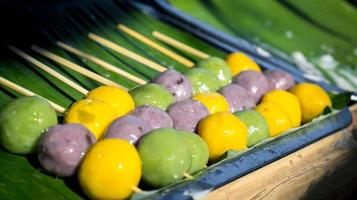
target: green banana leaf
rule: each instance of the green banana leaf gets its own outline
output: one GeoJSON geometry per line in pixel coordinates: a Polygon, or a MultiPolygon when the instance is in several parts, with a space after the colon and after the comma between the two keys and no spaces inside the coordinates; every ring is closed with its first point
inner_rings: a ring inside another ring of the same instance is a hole
{"type": "MultiPolygon", "coordinates": [[[[126,71],[146,80],[152,78],[159,73],[147,67],[100,45],[87,38],[87,33],[92,32],[111,40],[130,50],[165,66],[182,72],[188,69],[185,66],[132,38],[116,29],[117,23],[122,23],[134,29],[153,40],[156,40],[151,35],[151,31],[158,30],[191,45],[196,48],[203,49],[211,55],[224,57],[225,53],[201,41],[186,33],[123,4],[115,5],[103,5],[103,10],[90,6],[77,9],[74,15],[66,13],[61,19],[61,23],[56,24],[63,35],[58,35],[56,39],[67,43],[85,52],[95,56],[126,71]],[[109,15],[113,16],[112,20],[104,20],[109,15]]],[[[46,174],[39,166],[36,155],[24,156],[12,154],[0,147],[0,193],[1,199],[80,199],[87,198],[82,193],[75,177],[63,180],[46,174]]],[[[75,101],[82,98],[82,94],[14,54],[10,54],[9,58],[0,60],[0,76],[16,83],[66,108],[75,101]]],[[[44,48],[75,63],[87,68],[124,86],[130,88],[137,86],[137,84],[125,78],[106,70],[92,62],[82,59],[62,50],[53,43],[52,47],[44,46],[44,48]]],[[[27,49],[27,53],[63,75],[89,90],[100,85],[96,82],[72,70],[58,64],[27,49]]],[[[0,85],[0,107],[17,97],[22,96],[9,88],[0,85]]],[[[198,58],[190,57],[194,61],[198,61],[198,58]]],[[[176,52],[185,56],[184,52],[176,52]]],[[[170,46],[165,47],[174,50],[170,46]]]]}
{"type": "Polygon", "coordinates": [[[47,175],[42,171],[36,162],[36,160],[33,156],[27,157],[15,155],[8,153],[4,150],[0,148],[0,163],[1,161],[0,169],[1,173],[0,178],[0,191],[1,199],[7,200],[22,199],[52,199],[59,200],[74,199],[72,200],[81,199],[84,197],[77,185],[75,179],[71,180],[65,180],[47,175]]]}
{"type": "MultiPolygon", "coordinates": [[[[222,57],[226,54],[184,32],[161,22],[151,17],[131,8],[122,8],[117,6],[115,11],[120,13],[118,20],[113,20],[108,22],[100,19],[96,20],[90,20],[90,16],[94,16],[99,10],[87,8],[78,8],[79,11],[89,13],[85,16],[80,17],[73,15],[66,15],[62,20],[64,25],[60,28],[63,33],[70,33],[57,39],[64,41],[85,52],[98,57],[126,71],[144,79],[149,80],[159,73],[143,65],[109,49],[103,47],[87,38],[87,33],[92,32],[111,40],[122,46],[143,56],[159,63],[167,67],[174,68],[179,71],[184,71],[188,69],[183,65],[153,49],[133,39],[116,29],[116,26],[119,22],[127,25],[153,40],[156,40],[151,35],[151,31],[158,30],[162,32],[200,49],[204,49],[208,54],[222,57]],[[73,20],[77,30],[82,30],[76,32],[73,27],[69,26],[69,20],[73,20]],[[93,28],[86,30],[84,24],[92,24],[93,28]],[[69,34],[70,40],[67,39],[69,34]]],[[[42,71],[33,66],[20,58],[13,55],[13,60],[0,60],[0,75],[20,85],[25,86],[32,91],[67,108],[73,101],[83,97],[78,92],[42,71]]],[[[112,72],[106,70],[92,62],[84,60],[64,51],[58,47],[54,46],[48,49],[54,53],[82,66],[86,67],[126,87],[131,88],[137,85],[137,84],[112,72]]],[[[62,74],[78,83],[87,89],[92,89],[98,86],[99,84],[65,67],[51,61],[39,55],[32,51],[28,51],[29,54],[62,74]]],[[[12,98],[19,95],[4,88],[1,92],[0,106],[6,103],[12,98]]],[[[197,61],[198,58],[191,57],[192,61],[197,61]]],[[[170,46],[165,47],[172,49],[170,46]]]]}
{"type": "Polygon", "coordinates": [[[356,41],[357,35],[357,9],[346,1],[332,0],[301,1],[287,0],[278,1],[270,0],[263,1],[255,0],[250,1],[230,0],[195,0],[189,1],[167,0],[176,8],[214,27],[231,35],[241,37],[258,44],[269,51],[283,56],[296,63],[305,73],[319,76],[328,82],[350,91],[357,91],[357,45],[356,41]],[[313,69],[308,66],[313,65],[313,69]]]}
{"type": "MultiPolygon", "coordinates": [[[[127,58],[88,39],[87,34],[92,32],[105,37],[143,56],[153,60],[165,66],[182,71],[187,70],[184,66],[172,59],[118,31],[115,27],[118,22],[127,25],[153,40],[155,40],[151,35],[152,30],[158,30],[188,44],[198,49],[202,49],[209,54],[220,57],[224,57],[225,53],[201,41],[189,34],[171,26],[133,8],[121,3],[113,4],[108,3],[94,6],[77,7],[74,12],[68,12],[63,11],[56,13],[62,19],[52,26],[58,33],[53,41],[59,40],[68,43],[81,50],[104,60],[126,71],[144,79],[149,80],[159,73],[127,58]]],[[[47,174],[39,166],[36,155],[24,156],[11,154],[0,147],[0,193],[1,199],[84,199],[86,198],[79,187],[76,178],[60,179],[47,174]]],[[[17,56],[13,54],[8,59],[0,61],[0,75],[62,106],[67,107],[76,100],[81,99],[83,95],[17,56]]],[[[72,55],[62,50],[54,45],[45,48],[73,62],[96,72],[128,88],[134,88],[137,84],[118,75],[103,69],[94,63],[72,55]]],[[[30,50],[27,53],[89,90],[98,87],[98,83],[41,56],[30,50]]],[[[20,95],[8,88],[0,86],[0,107],[20,95]]],[[[166,47],[188,57],[195,62],[199,59],[167,46],[166,47]]],[[[133,198],[145,197],[148,193],[136,194],[133,198]]],[[[315,120],[315,124],[320,122],[315,120]]]]}
{"type": "Polygon", "coordinates": [[[354,25],[357,24],[357,14],[356,10],[350,3],[346,1],[326,0],[322,1],[322,0],[311,1],[305,0],[296,1],[292,0],[281,1],[284,3],[298,14],[310,22],[315,24],[328,32],[332,33],[334,36],[355,44],[357,43],[357,36],[356,38],[357,27],[354,25]],[[316,8],[318,8],[320,12],[316,12],[316,8]]]}

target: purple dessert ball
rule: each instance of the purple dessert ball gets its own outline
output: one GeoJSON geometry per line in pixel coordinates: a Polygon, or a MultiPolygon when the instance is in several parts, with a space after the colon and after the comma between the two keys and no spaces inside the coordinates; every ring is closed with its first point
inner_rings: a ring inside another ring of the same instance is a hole
{"type": "Polygon", "coordinates": [[[209,111],[208,110],[203,104],[198,101],[194,100],[187,100],[183,101],[177,102],[173,104],[168,108],[168,112],[172,119],[173,120],[174,128],[178,130],[195,132],[198,122],[203,118],[209,115],[209,111]]]}
{"type": "Polygon", "coordinates": [[[270,90],[268,82],[263,73],[251,70],[247,70],[240,73],[234,77],[232,82],[242,87],[252,96],[255,101],[255,103],[259,102],[260,98],[266,93],[270,90]]]}
{"type": "Polygon", "coordinates": [[[159,108],[147,105],[143,105],[143,106],[136,107],[136,108],[131,114],[147,122],[151,127],[155,129],[162,128],[171,128],[173,127],[173,123],[171,118],[168,113],[163,110],[159,109],[159,108]]]}
{"type": "Polygon", "coordinates": [[[125,116],[119,118],[112,122],[112,123],[108,128],[104,136],[104,138],[118,138],[123,139],[128,141],[132,144],[136,144],[142,136],[153,129],[147,122],[143,120],[136,116],[129,115],[125,115],[125,116]]]}
{"type": "Polygon", "coordinates": [[[285,71],[280,70],[278,71],[266,71],[265,74],[267,80],[269,84],[270,89],[273,90],[279,89],[282,90],[287,90],[294,86],[295,84],[293,76],[285,71]]]}
{"type": "Polygon", "coordinates": [[[164,72],[160,74],[152,80],[152,82],[161,85],[167,89],[174,97],[176,101],[186,100],[191,98],[192,96],[193,91],[192,86],[189,80],[182,74],[172,69],[169,69],[164,72]]]}
{"type": "Polygon", "coordinates": [[[46,171],[57,176],[62,177],[66,177],[74,175],[80,163],[82,158],[85,154],[91,145],[96,142],[96,138],[88,129],[83,126],[79,124],[66,124],[62,125],[57,125],[49,128],[47,131],[40,139],[38,147],[38,158],[41,165],[46,171]]]}
{"type": "Polygon", "coordinates": [[[218,90],[220,91],[218,92],[225,97],[229,104],[230,108],[230,112],[234,112],[239,111],[246,109],[250,109],[256,106],[255,101],[251,95],[242,87],[238,85],[234,84],[230,84],[218,90]]]}

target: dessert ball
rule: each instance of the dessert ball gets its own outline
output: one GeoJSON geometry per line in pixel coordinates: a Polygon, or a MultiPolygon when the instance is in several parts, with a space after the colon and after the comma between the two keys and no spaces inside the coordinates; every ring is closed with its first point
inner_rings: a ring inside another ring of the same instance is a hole
{"type": "Polygon", "coordinates": [[[160,74],[155,78],[151,81],[154,83],[161,85],[167,89],[172,95],[175,99],[177,101],[185,100],[191,98],[192,96],[193,91],[192,90],[192,86],[189,80],[182,74],[172,69],[168,69],[168,70],[160,74]]]}
{"type": "Polygon", "coordinates": [[[166,128],[161,128],[153,131],[144,136],[140,142],[137,148],[141,159],[142,165],[142,179],[145,183],[154,187],[162,187],[173,183],[183,178],[185,173],[189,173],[188,172],[191,165],[192,158],[192,154],[184,138],[178,135],[177,130],[166,128]]]}
{"type": "Polygon", "coordinates": [[[268,138],[269,138],[269,130],[268,125],[265,120],[263,116],[257,112],[253,110],[245,110],[243,111],[235,112],[234,115],[238,117],[246,126],[248,129],[248,137],[247,146],[250,147],[268,138]]]}
{"type": "Polygon", "coordinates": [[[167,112],[170,116],[173,122],[173,127],[178,130],[185,131],[189,131],[194,132],[196,129],[198,122],[205,117],[209,115],[209,111],[208,110],[201,102],[194,100],[184,100],[186,101],[177,102],[173,104],[169,107],[167,112]]]}
{"type": "Polygon", "coordinates": [[[190,169],[189,167],[188,173],[192,174],[197,172],[205,168],[208,162],[209,158],[209,150],[207,145],[203,139],[198,135],[194,133],[190,132],[182,131],[178,131],[178,135],[184,139],[189,150],[190,150],[192,159],[191,162],[190,169]]]}
{"type": "Polygon", "coordinates": [[[68,110],[65,115],[65,123],[78,123],[84,126],[90,130],[94,134],[97,139],[101,138],[104,133],[109,125],[117,118],[121,116],[111,105],[103,101],[91,99],[83,99],[78,101],[71,105],[71,106],[68,110]]]}
{"type": "Polygon", "coordinates": [[[153,129],[147,122],[143,120],[138,117],[130,115],[127,115],[117,119],[109,126],[105,135],[104,134],[104,138],[118,138],[123,139],[128,141],[132,144],[136,144],[141,137],[145,134],[153,129]]]}
{"type": "Polygon", "coordinates": [[[227,112],[219,112],[214,114],[213,114],[206,117],[199,122],[198,129],[198,133],[208,146],[209,150],[209,159],[213,161],[217,161],[224,153],[230,150],[234,150],[238,151],[246,149],[248,137],[248,129],[240,119],[231,113],[227,112]]]}
{"type": "Polygon", "coordinates": [[[168,113],[163,110],[160,109],[152,106],[145,105],[143,106],[139,106],[130,114],[136,116],[147,122],[151,127],[155,129],[162,128],[171,128],[173,127],[173,123],[171,118],[168,113]]]}
{"type": "Polygon", "coordinates": [[[41,165],[46,171],[57,176],[61,177],[65,177],[74,175],[80,163],[82,158],[85,154],[91,145],[96,142],[96,138],[88,129],[83,126],[79,124],[65,124],[63,125],[57,125],[50,128],[48,130],[41,138],[39,142],[38,149],[38,158],[41,165]]]}
{"type": "Polygon", "coordinates": [[[191,99],[193,99],[199,101],[206,106],[210,113],[211,114],[213,114],[219,112],[228,112],[229,110],[229,104],[225,98],[225,97],[218,93],[214,92],[212,93],[204,93],[196,95],[191,99]]]}
{"type": "Polygon", "coordinates": [[[206,69],[213,73],[218,80],[220,88],[221,87],[225,86],[230,83],[231,83],[232,75],[230,68],[226,62],[222,59],[217,57],[209,57],[209,58],[202,60],[197,63],[197,67],[206,69]]]}
{"type": "Polygon", "coordinates": [[[295,85],[294,78],[288,73],[284,71],[278,70],[280,71],[266,71],[265,74],[267,80],[269,84],[270,89],[273,90],[279,89],[282,90],[287,90],[294,86],[295,85]]]}
{"type": "Polygon", "coordinates": [[[173,103],[175,99],[174,98],[170,92],[162,86],[157,84],[151,83],[143,85],[142,85],[135,88],[130,91],[130,93],[134,100],[136,106],[147,105],[149,105],[157,107],[164,110],[172,103],[173,103]]]}
{"type": "Polygon", "coordinates": [[[193,93],[194,95],[207,92],[214,92],[219,89],[220,86],[219,81],[214,74],[210,71],[206,69],[202,68],[194,68],[189,70],[185,74],[187,78],[188,78],[192,85],[193,89],[193,93]]]}
{"type": "Polygon", "coordinates": [[[255,71],[251,70],[247,70],[238,74],[238,75],[234,77],[232,82],[242,87],[254,98],[255,102],[255,103],[259,102],[260,98],[267,92],[270,90],[268,82],[264,75],[260,72],[255,71]]]}
{"type": "Polygon", "coordinates": [[[304,82],[296,85],[290,89],[290,92],[295,95],[298,99],[301,107],[302,118],[302,122],[305,123],[309,122],[315,118],[322,114],[326,107],[327,107],[331,108],[333,104],[327,92],[320,86],[316,84],[304,82]]]}
{"type": "Polygon", "coordinates": [[[129,93],[123,89],[115,86],[101,86],[92,90],[87,94],[86,99],[92,99],[102,101],[110,105],[116,110],[118,114],[117,116],[120,117],[126,114],[131,111],[135,108],[135,105],[133,100],[129,93]]]}
{"type": "Polygon", "coordinates": [[[225,97],[229,104],[230,110],[230,112],[234,112],[252,108],[256,106],[255,101],[253,97],[242,87],[238,85],[234,84],[230,84],[218,90],[220,91],[218,92],[225,97]]]}
{"type": "Polygon", "coordinates": [[[81,187],[85,194],[91,199],[115,199],[119,200],[126,199],[130,199],[130,196],[134,193],[133,188],[138,186],[142,174],[141,167],[141,160],[135,147],[125,140],[113,138],[100,141],[93,146],[84,157],[78,173],[78,180],[81,187]]]}
{"type": "Polygon", "coordinates": [[[241,52],[233,52],[227,56],[226,61],[230,67],[231,70],[233,75],[234,76],[238,74],[243,71],[248,70],[254,70],[260,72],[261,70],[257,63],[249,57],[243,53],[241,52]]]}
{"type": "Polygon", "coordinates": [[[283,133],[293,127],[292,126],[288,113],[282,108],[282,107],[275,103],[267,102],[263,102],[261,103],[255,107],[255,111],[256,111],[263,116],[267,124],[269,129],[269,133],[270,137],[274,137],[283,133]]]}
{"type": "Polygon", "coordinates": [[[23,154],[29,154],[35,152],[37,147],[38,141],[42,134],[50,127],[57,124],[57,116],[55,111],[47,101],[39,97],[34,96],[30,97],[22,97],[14,100],[9,103],[0,109],[0,141],[3,147],[10,152],[14,153],[23,154]]]}

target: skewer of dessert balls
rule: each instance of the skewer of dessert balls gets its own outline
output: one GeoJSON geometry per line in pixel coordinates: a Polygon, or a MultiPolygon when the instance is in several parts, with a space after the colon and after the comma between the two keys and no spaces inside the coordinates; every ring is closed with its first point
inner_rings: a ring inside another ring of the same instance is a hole
{"type": "Polygon", "coordinates": [[[13,90],[25,96],[36,96],[46,101],[52,106],[54,110],[60,113],[63,113],[65,110],[65,108],[35,93],[13,82],[8,80],[1,76],[0,77],[0,84],[13,90]]]}
{"type": "MultiPolygon", "coordinates": [[[[13,153],[20,154],[28,154],[37,152],[39,161],[42,167],[48,172],[57,176],[62,177],[72,176],[78,171],[80,183],[86,183],[87,175],[93,174],[93,167],[98,167],[94,170],[105,171],[109,174],[102,176],[94,173],[94,175],[98,182],[111,180],[107,177],[114,177],[111,182],[111,186],[106,188],[116,187],[120,186],[119,192],[112,190],[103,192],[103,187],[88,187],[84,184],[81,186],[88,196],[93,199],[114,197],[118,199],[123,199],[131,195],[133,191],[142,192],[137,186],[141,176],[141,166],[139,154],[135,148],[125,140],[115,139],[108,139],[104,142],[98,142],[94,135],[85,127],[80,124],[74,123],[69,123],[58,125],[57,117],[55,111],[62,114],[65,112],[65,108],[42,97],[33,92],[0,76],[0,84],[13,90],[25,96],[17,99],[7,104],[0,109],[1,144],[5,149],[13,153]],[[123,165],[120,170],[116,170],[118,165],[123,165]],[[100,160],[94,159],[100,155],[100,160]],[[86,159],[82,158],[86,153],[86,159]],[[81,168],[78,168],[82,161],[81,168]],[[119,180],[115,182],[114,178],[119,180]],[[126,152],[124,156],[122,152],[126,152]]],[[[92,185],[99,184],[91,182],[92,185]]]]}
{"type": "Polygon", "coordinates": [[[73,54],[84,59],[86,59],[108,70],[126,78],[138,84],[143,84],[147,83],[147,81],[139,77],[133,75],[123,70],[118,67],[111,64],[101,59],[89,54],[82,51],[78,49],[63,42],[59,41],[55,44],[64,50],[73,54]]]}
{"type": "MultiPolygon", "coordinates": [[[[302,101],[307,94],[323,95],[324,91],[314,84],[302,83],[295,86],[292,77],[285,72],[271,72],[266,74],[252,70],[242,71],[231,80],[232,75],[227,75],[232,66],[225,64],[224,60],[215,59],[199,61],[198,67],[189,70],[201,69],[208,72],[194,72],[200,75],[181,74],[174,70],[170,70],[147,59],[138,62],[155,67],[161,73],[151,82],[128,91],[117,84],[98,75],[66,59],[38,47],[31,48],[44,56],[62,65],[70,68],[104,85],[88,92],[82,92],[86,97],[73,104],[65,114],[65,124],[51,127],[39,140],[38,153],[41,165],[49,172],[58,176],[71,176],[77,171],[81,186],[87,195],[92,198],[126,198],[134,191],[140,191],[137,187],[141,174],[144,182],[155,187],[165,186],[197,172],[205,167],[209,159],[214,162],[228,150],[241,150],[253,145],[270,136],[275,136],[293,127],[299,126],[302,118],[304,123],[310,121],[312,116],[310,111],[305,117],[304,110],[311,110],[311,106],[302,101]],[[71,166],[68,165],[69,158],[58,156],[71,147],[77,153],[71,166]],[[123,188],[115,191],[108,188],[98,187],[98,180],[110,180],[116,188],[123,188]],[[119,171],[111,167],[124,163],[124,170],[119,171]],[[205,83],[197,83],[202,87],[193,88],[194,81],[205,83]],[[258,85],[249,79],[265,83],[264,86],[258,85]],[[212,76],[215,83],[204,82],[212,76]],[[261,87],[268,87],[266,93],[261,91],[261,87]],[[104,155],[103,160],[98,160],[98,155],[104,155]],[[292,88],[290,93],[282,90],[292,88]],[[94,173],[97,171],[105,171],[109,173],[94,173]],[[191,91],[182,95],[182,91],[191,91]],[[215,93],[218,88],[221,94],[215,93]],[[129,152],[123,156],[122,152],[129,152]],[[221,79],[217,76],[222,75],[221,79]]],[[[94,62],[101,63],[106,62],[81,51],[74,51],[63,43],[56,43],[61,47],[78,56],[90,58],[94,62]]],[[[328,100],[315,104],[314,111],[318,111],[317,107],[332,106],[328,100]]],[[[101,39],[95,42],[109,41],[91,33],[91,39],[101,39]]],[[[17,51],[26,60],[36,65],[34,60],[17,51]]],[[[138,54],[125,50],[130,53],[130,58],[138,58],[138,54]]],[[[71,82],[62,78],[69,86],[71,82]]],[[[314,113],[315,117],[323,111],[314,113]]],[[[110,41],[104,44],[115,44],[110,41]]]]}
{"type": "Polygon", "coordinates": [[[117,27],[118,29],[134,38],[147,45],[157,50],[167,56],[173,59],[187,67],[192,68],[190,67],[194,67],[195,63],[190,60],[189,59],[182,56],[163,46],[148,38],[134,30],[123,24],[118,24],[117,27]]]}
{"type": "Polygon", "coordinates": [[[75,82],[69,79],[60,73],[54,70],[41,62],[33,57],[32,57],[19,49],[13,46],[9,46],[9,49],[16,54],[35,66],[51,75],[51,76],[55,77],[61,81],[65,83],[76,90],[77,91],[82,94],[85,95],[88,93],[88,90],[84,88],[75,82]]]}

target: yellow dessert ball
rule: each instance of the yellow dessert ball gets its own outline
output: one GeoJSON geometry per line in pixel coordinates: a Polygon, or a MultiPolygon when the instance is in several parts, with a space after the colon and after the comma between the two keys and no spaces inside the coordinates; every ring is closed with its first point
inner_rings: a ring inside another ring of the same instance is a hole
{"type": "Polygon", "coordinates": [[[260,72],[261,72],[261,70],[257,63],[243,53],[239,52],[235,52],[230,54],[229,54],[226,59],[227,62],[230,67],[233,76],[237,75],[238,74],[243,71],[248,70],[254,70],[260,72]]]}
{"type": "Polygon", "coordinates": [[[328,95],[319,85],[311,83],[299,83],[289,90],[299,99],[302,115],[302,122],[305,123],[309,122],[314,118],[320,115],[326,107],[331,107],[332,103],[328,95]]]}
{"type": "Polygon", "coordinates": [[[263,102],[256,106],[255,110],[262,115],[265,119],[268,125],[270,137],[273,137],[278,135],[286,131],[291,128],[292,128],[292,125],[289,116],[285,110],[280,106],[278,104],[267,102],[263,102]]]}
{"type": "Polygon", "coordinates": [[[289,92],[282,90],[274,90],[269,92],[264,95],[261,102],[269,102],[277,104],[283,108],[287,113],[288,114],[293,128],[298,127],[301,125],[301,121],[302,117],[300,105],[298,98],[293,94],[289,92]]]}
{"type": "Polygon", "coordinates": [[[134,146],[129,143],[128,141],[120,139],[104,139],[93,146],[84,157],[79,170],[78,177],[80,185],[84,192],[92,199],[127,199],[133,192],[133,188],[137,186],[141,177],[141,161],[138,153],[134,146]]]}
{"type": "Polygon", "coordinates": [[[227,101],[223,96],[218,93],[200,93],[202,94],[195,95],[192,99],[196,100],[200,102],[206,106],[210,113],[211,114],[213,114],[218,112],[227,111],[228,113],[229,109],[229,105],[227,101]]]}
{"type": "Polygon", "coordinates": [[[248,131],[247,127],[244,124],[239,118],[228,112],[219,112],[208,116],[200,121],[198,127],[198,133],[207,144],[209,149],[209,156],[210,160],[215,160],[222,156],[226,151],[231,150],[241,150],[245,149],[247,145],[248,131]]]}
{"type": "Polygon", "coordinates": [[[89,92],[86,98],[89,99],[99,100],[105,102],[113,107],[118,112],[118,116],[122,116],[133,110],[135,107],[134,101],[133,100],[129,93],[123,89],[115,86],[101,86],[94,89],[89,92]]]}
{"type": "Polygon", "coordinates": [[[109,124],[117,118],[119,117],[117,113],[112,106],[102,101],[90,99],[84,99],[76,102],[72,105],[66,113],[64,118],[65,123],[77,123],[81,124],[87,128],[95,135],[98,140],[105,131],[109,124]]]}

